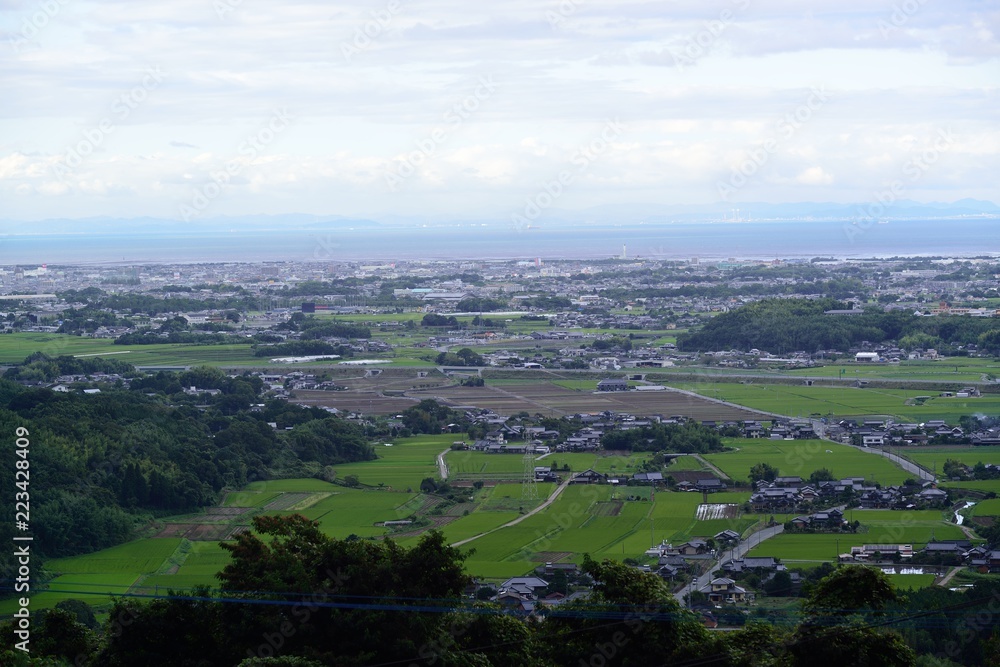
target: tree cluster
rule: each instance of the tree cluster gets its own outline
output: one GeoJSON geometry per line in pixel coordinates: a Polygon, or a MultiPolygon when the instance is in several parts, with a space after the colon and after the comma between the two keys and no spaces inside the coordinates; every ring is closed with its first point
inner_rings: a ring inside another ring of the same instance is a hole
{"type": "Polygon", "coordinates": [[[662,424],[656,423],[632,429],[608,431],[601,437],[601,444],[605,450],[654,451],[686,453],[706,453],[723,450],[722,440],[716,430],[691,421],[680,424],[662,424]]]}
{"type": "Polygon", "coordinates": [[[921,317],[898,311],[884,312],[880,309],[866,310],[864,314],[848,316],[825,315],[823,311],[844,309],[846,304],[830,299],[765,299],[710,318],[700,330],[678,335],[678,348],[685,351],[742,349],[759,349],[778,354],[797,351],[846,350],[867,341],[874,344],[896,341],[921,334],[922,338],[910,339],[924,346],[943,348],[953,345],[983,344],[989,347],[998,325],[987,318],[955,317],[921,317]]]}
{"type": "MultiPolygon", "coordinates": [[[[931,651],[944,646],[952,632],[925,633],[918,622],[907,624],[908,600],[897,596],[887,577],[878,569],[842,566],[811,583],[800,621],[791,628],[753,620],[734,632],[707,632],[700,614],[681,607],[660,577],[614,561],[595,562],[586,555],[581,569],[594,585],[588,598],[537,610],[542,621],[527,619],[492,602],[467,598],[471,580],[463,568],[467,554],[447,545],[443,534],[431,530],[409,549],[390,540],[333,539],[320,531],[317,522],[297,516],[254,518],[254,531],[223,545],[232,560],[218,575],[222,588],[216,593],[204,588],[151,601],[119,599],[103,629],[94,630],[95,620],[71,601],[48,613],[32,633],[37,657],[105,667],[207,665],[310,667],[373,664],[437,664],[455,667],[550,667],[581,664],[635,667],[682,664],[709,664],[721,667],[796,667],[816,664],[902,666],[916,664],[914,642],[931,651]],[[891,612],[901,619],[899,634],[885,626],[891,612]]],[[[924,601],[951,630],[961,633],[962,615],[947,614],[947,605],[961,595],[940,589],[919,594],[938,598],[924,601]]],[[[973,666],[995,657],[996,648],[985,642],[964,642],[951,652],[973,666]]],[[[13,659],[13,623],[0,624],[0,661],[13,659]]],[[[772,591],[784,594],[786,581],[777,579],[772,591]]],[[[565,590],[566,582],[553,578],[552,587],[565,590]]],[[[998,622],[988,613],[988,626],[998,622]]]]}

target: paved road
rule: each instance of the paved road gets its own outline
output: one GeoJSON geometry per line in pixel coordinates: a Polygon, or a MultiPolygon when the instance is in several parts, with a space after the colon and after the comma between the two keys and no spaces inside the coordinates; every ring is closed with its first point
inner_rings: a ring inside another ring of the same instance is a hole
{"type": "Polygon", "coordinates": [[[856,447],[861,451],[882,456],[892,461],[908,472],[918,476],[922,480],[934,481],[936,479],[934,474],[930,471],[911,462],[897,455],[878,448],[872,448],[856,447]]]}
{"type": "Polygon", "coordinates": [[[706,573],[695,579],[693,584],[689,584],[673,595],[681,605],[685,604],[684,598],[692,589],[697,590],[708,585],[711,580],[716,577],[723,558],[727,561],[741,558],[753,548],[759,545],[761,541],[768,539],[783,532],[784,526],[779,524],[752,534],[745,540],[733,548],[720,553],[717,559],[706,573]]]}

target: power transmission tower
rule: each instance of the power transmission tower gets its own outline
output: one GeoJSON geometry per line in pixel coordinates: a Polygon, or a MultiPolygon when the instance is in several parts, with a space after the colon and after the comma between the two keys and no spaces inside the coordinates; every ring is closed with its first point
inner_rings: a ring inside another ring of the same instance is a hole
{"type": "Polygon", "coordinates": [[[534,458],[531,452],[526,447],[523,459],[522,500],[537,500],[538,496],[537,485],[534,467],[534,458]]]}

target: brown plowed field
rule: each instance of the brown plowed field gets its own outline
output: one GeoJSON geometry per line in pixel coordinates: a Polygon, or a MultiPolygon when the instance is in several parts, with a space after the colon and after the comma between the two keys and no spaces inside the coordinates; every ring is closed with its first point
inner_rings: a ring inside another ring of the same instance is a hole
{"type": "Polygon", "coordinates": [[[309,406],[331,407],[346,412],[362,412],[367,414],[384,415],[395,415],[416,404],[419,399],[393,396],[389,397],[382,396],[375,393],[360,393],[345,391],[295,390],[295,398],[291,402],[309,406]]]}
{"type": "Polygon", "coordinates": [[[221,541],[233,538],[237,534],[248,531],[248,526],[235,526],[224,524],[180,523],[169,523],[155,536],[159,538],[173,538],[182,537],[194,541],[221,541]]]}
{"type": "Polygon", "coordinates": [[[733,421],[752,419],[761,419],[762,415],[751,410],[724,405],[701,398],[673,391],[604,393],[598,394],[570,389],[542,380],[499,386],[469,387],[449,386],[412,390],[413,382],[409,378],[406,396],[383,396],[372,391],[295,391],[296,398],[294,402],[381,415],[397,414],[426,398],[436,398],[454,408],[487,408],[503,415],[508,415],[523,411],[533,414],[540,413],[547,416],[556,416],[607,411],[625,412],[639,416],[658,415],[666,416],[681,415],[698,420],[733,421]]]}
{"type": "Polygon", "coordinates": [[[537,562],[558,562],[562,560],[570,558],[574,555],[572,552],[537,552],[531,556],[530,560],[537,562]]]}

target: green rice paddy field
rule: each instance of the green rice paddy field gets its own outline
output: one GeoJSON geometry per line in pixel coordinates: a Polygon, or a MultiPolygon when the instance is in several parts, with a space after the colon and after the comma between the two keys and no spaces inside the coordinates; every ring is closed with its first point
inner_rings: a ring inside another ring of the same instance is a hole
{"type": "MultiPolygon", "coordinates": [[[[102,356],[119,359],[137,366],[266,366],[269,358],[254,356],[249,343],[245,344],[200,345],[190,344],[116,345],[111,339],[94,339],[62,334],[30,333],[14,333],[0,336],[0,364],[20,363],[30,354],[40,351],[50,356],[102,356]]],[[[392,365],[433,367],[433,363],[420,358],[428,352],[415,347],[411,350],[402,347],[390,361],[392,365]]],[[[328,361],[300,365],[305,366],[329,365],[328,361]]]]}
{"type": "MultiPolygon", "coordinates": [[[[46,561],[45,568],[56,577],[48,582],[47,590],[31,592],[31,609],[51,607],[65,599],[82,599],[92,604],[109,604],[111,596],[125,593],[144,576],[155,574],[182,544],[180,539],[167,538],[138,540],[88,555],[46,561]]],[[[16,600],[0,600],[0,615],[10,614],[16,610],[16,600]]]]}
{"type": "Polygon", "coordinates": [[[954,459],[971,467],[978,463],[989,463],[1000,464],[1000,447],[990,446],[979,447],[967,446],[943,446],[939,447],[916,447],[898,448],[893,451],[936,473],[939,477],[943,486],[954,488],[963,488],[1000,494],[1000,480],[977,480],[957,482],[945,480],[943,474],[944,464],[947,459],[954,459]]]}
{"type": "Polygon", "coordinates": [[[956,460],[969,466],[973,466],[978,462],[1000,464],[1000,447],[992,446],[975,447],[971,446],[956,446],[926,447],[919,447],[897,448],[895,452],[929,469],[942,472],[945,461],[949,459],[956,460]]]}
{"type": "Polygon", "coordinates": [[[249,344],[203,345],[170,344],[154,345],[116,345],[110,339],[93,339],[61,334],[16,333],[0,336],[0,363],[18,363],[34,352],[41,351],[50,356],[71,355],[104,356],[124,361],[139,366],[167,365],[176,366],[203,365],[227,365],[236,364],[259,365],[266,360],[253,356],[249,344]]]}
{"type": "MultiPolygon", "coordinates": [[[[651,495],[649,487],[569,485],[550,506],[512,526],[501,527],[536,507],[555,490],[555,484],[538,484],[539,500],[522,500],[520,481],[469,491],[472,496],[453,517],[431,515],[451,543],[468,540],[461,548],[472,552],[466,562],[469,574],[493,580],[524,574],[545,561],[581,561],[585,553],[597,558],[642,558],[649,545],[665,540],[678,544],[694,537],[709,537],[727,528],[747,535],[750,527],[770,517],[733,513],[727,518],[697,520],[702,494],[661,491],[651,495]]],[[[392,531],[375,523],[406,518],[433,505],[431,497],[403,490],[418,487],[421,478],[436,475],[435,457],[450,445],[451,435],[395,440],[392,448],[378,446],[379,460],[338,467],[338,477],[355,473],[368,488],[354,489],[316,479],[293,479],[256,482],[225,497],[224,506],[281,515],[297,513],[318,521],[323,531],[339,539],[352,535],[379,538],[392,531]]],[[[57,575],[47,591],[36,591],[31,602],[35,608],[51,606],[62,599],[74,597],[106,605],[114,593],[186,590],[198,584],[217,585],[216,573],[228,563],[228,554],[214,541],[192,541],[176,538],[147,538],[85,556],[49,561],[45,568],[57,575]]],[[[908,475],[883,458],[832,443],[799,441],[727,440],[739,450],[706,457],[734,478],[745,480],[751,465],[764,460],[778,467],[782,474],[808,475],[815,468],[828,467],[838,476],[866,476],[887,484],[904,480],[908,475]]],[[[860,520],[869,532],[857,535],[781,535],[754,548],[753,555],[772,555],[804,565],[834,558],[839,544],[842,552],[855,543],[891,542],[912,543],[916,548],[930,539],[962,538],[961,529],[944,521],[942,512],[854,511],[853,518],[860,520]]],[[[639,465],[642,456],[597,456],[593,454],[554,454],[541,461],[568,462],[572,469],[629,470],[639,465]]],[[[448,452],[448,466],[478,468],[486,464],[521,475],[523,457],[448,452]]],[[[748,497],[747,491],[712,494],[710,504],[740,506],[748,497]]],[[[398,540],[410,546],[420,539],[407,532],[398,540]]],[[[175,520],[197,523],[197,514],[175,520]]],[[[10,602],[0,605],[0,614],[12,610],[10,602]]],[[[250,514],[233,523],[247,525],[250,514]]],[[[996,511],[985,503],[980,511],[996,511]]]]}
{"type": "Polygon", "coordinates": [[[751,467],[758,463],[767,463],[777,468],[781,476],[799,476],[806,480],[813,471],[823,468],[829,469],[836,478],[860,477],[883,484],[898,484],[913,476],[899,468],[886,458],[848,446],[820,440],[777,441],[765,439],[726,439],[724,443],[738,451],[704,455],[704,458],[724,471],[730,478],[747,483],[751,467]]]}
{"type": "MultiPolygon", "coordinates": [[[[453,436],[416,436],[410,438],[388,441],[393,445],[389,448],[383,443],[375,444],[375,451],[379,458],[373,461],[339,465],[335,467],[338,478],[342,479],[348,475],[356,475],[362,484],[373,486],[384,485],[398,491],[409,489],[418,490],[422,478],[439,476],[435,459],[437,455],[449,447],[454,440],[453,436]]],[[[501,458],[513,458],[520,466],[520,457],[513,456],[501,458]]]]}
{"type": "Polygon", "coordinates": [[[1000,394],[990,394],[975,398],[947,398],[938,396],[936,392],[896,389],[783,385],[762,383],[746,384],[706,382],[679,384],[679,388],[756,409],[795,417],[828,416],[837,419],[861,416],[882,415],[891,416],[899,420],[917,422],[940,419],[956,424],[960,416],[978,413],[1000,414],[1000,394]],[[931,397],[918,406],[916,397],[931,397]]]}
{"type": "Polygon", "coordinates": [[[815,377],[839,377],[869,379],[936,380],[962,382],[980,382],[984,376],[993,377],[1000,375],[1000,360],[989,358],[954,357],[949,359],[903,361],[897,364],[872,364],[862,363],[832,364],[817,368],[799,369],[782,373],[789,375],[815,377]]]}

